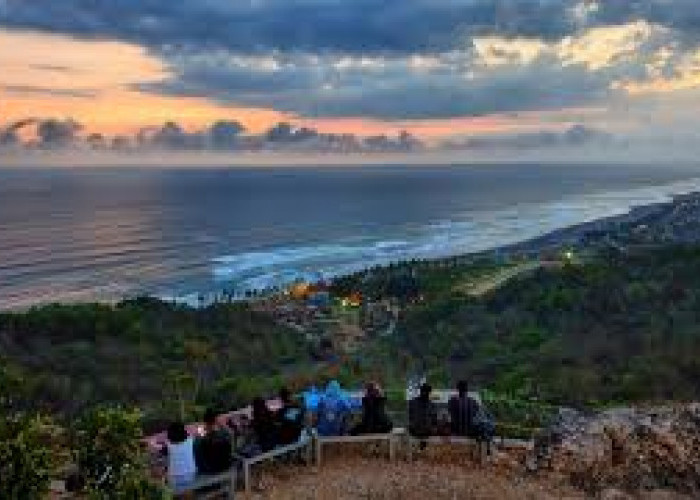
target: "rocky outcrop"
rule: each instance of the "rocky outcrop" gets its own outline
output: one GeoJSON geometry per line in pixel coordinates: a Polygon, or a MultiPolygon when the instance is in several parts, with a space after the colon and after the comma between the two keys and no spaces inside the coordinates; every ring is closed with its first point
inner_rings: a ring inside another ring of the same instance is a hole
{"type": "Polygon", "coordinates": [[[655,408],[627,408],[611,410],[592,416],[569,410],[561,410],[548,435],[551,445],[551,467],[556,471],[568,475],[575,486],[591,494],[616,491],[641,493],[662,490],[684,494],[696,498],[700,498],[700,404],[655,408]]]}

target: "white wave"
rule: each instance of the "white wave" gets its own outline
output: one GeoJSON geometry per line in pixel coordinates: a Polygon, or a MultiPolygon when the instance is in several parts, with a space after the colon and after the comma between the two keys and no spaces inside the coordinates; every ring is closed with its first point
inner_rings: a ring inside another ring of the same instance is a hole
{"type": "Polygon", "coordinates": [[[287,246],[218,257],[212,261],[212,271],[215,282],[237,291],[283,286],[301,280],[316,280],[349,273],[366,268],[414,258],[434,258],[483,251],[528,240],[556,230],[606,217],[625,214],[637,206],[668,201],[674,196],[700,190],[700,178],[664,185],[581,195],[545,203],[522,204],[493,211],[471,212],[457,216],[454,220],[435,221],[420,228],[413,228],[402,238],[335,241],[317,245],[287,246]]]}

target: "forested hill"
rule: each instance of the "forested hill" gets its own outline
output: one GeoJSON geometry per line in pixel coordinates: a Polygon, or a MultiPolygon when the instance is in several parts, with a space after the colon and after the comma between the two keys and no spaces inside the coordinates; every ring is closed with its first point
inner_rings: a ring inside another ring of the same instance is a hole
{"type": "MultiPolygon", "coordinates": [[[[448,265],[405,264],[416,268],[416,285],[423,300],[405,304],[393,336],[369,339],[355,355],[341,360],[334,369],[344,385],[358,386],[372,378],[396,389],[404,387],[406,377],[418,367],[425,370],[436,387],[466,376],[481,387],[519,399],[537,398],[549,403],[588,406],[659,400],[700,400],[700,247],[666,247],[613,255],[600,255],[558,268],[543,268],[512,280],[483,296],[472,296],[456,284],[470,273],[482,274],[494,267],[458,261],[448,265]]],[[[29,404],[70,416],[101,401],[141,406],[150,422],[182,413],[188,418],[198,416],[205,406],[228,409],[248,403],[255,394],[271,394],[283,383],[317,376],[317,367],[309,359],[309,344],[299,332],[277,325],[272,318],[243,304],[217,305],[201,309],[172,305],[152,299],[138,299],[114,305],[45,306],[22,313],[0,314],[0,368],[12,372],[29,404]]],[[[382,273],[397,270],[373,270],[379,284],[382,273]]]]}
{"type": "Polygon", "coordinates": [[[37,404],[64,414],[70,414],[97,403],[106,402],[138,405],[155,417],[177,414],[184,405],[187,414],[193,405],[218,405],[227,409],[243,403],[262,390],[271,390],[280,382],[278,376],[282,368],[300,365],[307,360],[307,346],[297,332],[276,325],[271,318],[250,310],[245,304],[217,305],[201,309],[173,305],[152,299],[138,299],[124,302],[115,306],[94,304],[63,306],[57,305],[41,307],[22,313],[0,314],[0,363],[16,372],[28,397],[37,404]]]}
{"type": "Polygon", "coordinates": [[[528,277],[515,280],[483,298],[473,298],[448,290],[428,302],[409,307],[405,312],[393,345],[413,359],[418,359],[438,377],[449,378],[450,372],[466,373],[481,384],[502,392],[538,397],[556,403],[592,405],[645,400],[700,400],[700,247],[672,247],[638,250],[616,255],[607,254],[556,269],[541,269],[528,277]]]}

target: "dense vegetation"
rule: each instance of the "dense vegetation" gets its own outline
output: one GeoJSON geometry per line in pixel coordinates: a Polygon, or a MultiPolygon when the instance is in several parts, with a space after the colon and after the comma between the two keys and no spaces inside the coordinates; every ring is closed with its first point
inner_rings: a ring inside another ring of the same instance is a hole
{"type": "Polygon", "coordinates": [[[161,302],[153,299],[135,299],[114,306],[92,304],[68,306],[54,305],[32,309],[25,313],[0,314],[0,363],[18,379],[26,400],[43,409],[69,417],[98,403],[111,402],[140,406],[146,413],[146,419],[153,421],[165,416],[182,413],[190,416],[198,406],[213,404],[227,409],[247,401],[259,391],[277,384],[280,373],[301,368],[307,359],[307,347],[298,333],[276,325],[269,317],[252,312],[245,304],[215,305],[200,310],[161,302]]]}
{"type": "MultiPolygon", "coordinates": [[[[386,360],[395,359],[397,352],[445,380],[455,373],[462,374],[498,392],[566,404],[595,405],[632,401],[687,400],[700,398],[700,248],[675,246],[618,255],[599,255],[583,262],[554,269],[541,269],[531,276],[513,281],[483,298],[471,298],[448,287],[432,300],[407,307],[395,338],[385,341],[378,351],[387,353],[386,360]]],[[[443,270],[446,282],[453,271],[443,270]]]]}
{"type": "MultiPolygon", "coordinates": [[[[483,297],[471,297],[460,285],[499,268],[489,260],[452,259],[437,263],[415,262],[345,278],[334,284],[339,294],[357,289],[374,298],[407,290],[422,299],[406,302],[394,337],[371,340],[360,353],[345,361],[337,373],[345,383],[358,383],[365,378],[377,378],[398,388],[412,371],[428,371],[439,385],[465,375],[496,392],[566,404],[593,405],[635,400],[697,399],[700,392],[700,247],[666,247],[620,255],[596,255],[576,264],[542,270],[513,281],[483,297]]],[[[286,377],[310,372],[307,345],[300,334],[276,325],[266,316],[252,311],[245,304],[216,305],[198,310],[145,298],[114,305],[47,306],[22,313],[0,315],[0,353],[23,376],[23,390],[33,392],[46,408],[69,414],[102,401],[141,405],[150,418],[212,404],[232,408],[262,390],[271,390],[286,377]]]]}
{"type": "Polygon", "coordinates": [[[53,440],[51,423],[47,419],[34,415],[28,415],[21,413],[7,413],[3,412],[0,416],[0,478],[0,498],[7,499],[24,499],[31,500],[44,498],[49,485],[51,474],[55,465],[54,453],[57,447],[52,444],[53,440]]]}
{"type": "MultiPolygon", "coordinates": [[[[410,373],[427,372],[438,386],[465,376],[497,393],[560,404],[595,405],[628,401],[700,399],[700,247],[670,246],[624,254],[595,255],[573,265],[544,269],[510,282],[481,298],[468,295],[463,285],[504,267],[488,259],[451,259],[435,262],[411,262],[344,278],[333,284],[337,294],[358,290],[373,298],[407,293],[400,320],[393,337],[370,340],[358,354],[342,360],[332,373],[346,383],[357,384],[372,377],[400,391],[410,373]]],[[[318,372],[308,362],[308,345],[299,333],[276,325],[269,317],[251,310],[246,304],[216,305],[201,309],[173,305],[152,299],[137,299],[114,305],[45,306],[22,313],[0,315],[0,358],[5,370],[14,370],[29,401],[68,416],[102,401],[139,405],[150,422],[178,412],[189,416],[207,404],[229,409],[245,402],[260,391],[271,392],[286,378],[312,377],[318,372]]]]}
{"type": "Polygon", "coordinates": [[[412,302],[419,298],[426,302],[430,302],[453,292],[466,289],[470,283],[501,269],[508,264],[499,259],[487,256],[474,257],[466,256],[432,260],[415,260],[391,264],[385,267],[378,267],[337,278],[332,284],[331,290],[341,297],[358,291],[366,298],[371,300],[392,297],[403,303],[412,302]]]}

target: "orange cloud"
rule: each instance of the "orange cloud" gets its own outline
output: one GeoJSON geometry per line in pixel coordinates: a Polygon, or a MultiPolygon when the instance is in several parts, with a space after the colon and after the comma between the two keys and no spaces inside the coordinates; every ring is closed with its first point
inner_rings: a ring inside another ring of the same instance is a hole
{"type": "Polygon", "coordinates": [[[219,106],[205,99],[165,97],[139,92],[130,87],[136,83],[159,80],[167,75],[167,68],[157,59],[150,56],[143,48],[119,42],[99,41],[81,41],[61,36],[33,33],[0,31],[0,65],[3,69],[0,79],[0,115],[5,122],[30,116],[53,117],[72,117],[93,129],[110,134],[132,132],[140,127],[157,124],[167,120],[177,120],[189,127],[198,127],[219,118],[235,116],[253,130],[261,129],[282,117],[274,111],[219,106]],[[72,93],[86,92],[95,94],[90,96],[68,95],[72,93]],[[31,88],[32,91],[22,92],[20,88],[31,88]]]}
{"type": "Polygon", "coordinates": [[[557,112],[518,114],[468,118],[389,122],[370,119],[303,119],[268,109],[254,109],[222,105],[203,98],[170,97],[141,92],[133,88],[134,84],[158,81],[168,76],[168,69],[161,60],[152,56],[142,47],[121,42],[92,40],[79,40],[64,36],[37,33],[0,30],[0,105],[0,121],[7,122],[33,116],[61,118],[72,117],[85,125],[88,130],[109,134],[132,133],[142,127],[156,125],[173,119],[189,129],[200,128],[217,119],[234,118],[242,122],[253,132],[260,132],[279,120],[289,120],[329,132],[364,135],[394,133],[404,129],[429,140],[457,134],[498,132],[542,128],[544,121],[550,120],[554,127],[562,127],[562,121],[553,117],[557,112]]]}

